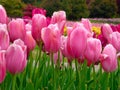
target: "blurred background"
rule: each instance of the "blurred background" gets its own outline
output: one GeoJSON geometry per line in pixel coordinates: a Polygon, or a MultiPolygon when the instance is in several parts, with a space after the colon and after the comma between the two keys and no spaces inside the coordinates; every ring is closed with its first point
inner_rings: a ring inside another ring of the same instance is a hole
{"type": "Polygon", "coordinates": [[[85,18],[119,18],[120,16],[120,0],[0,0],[0,4],[2,4],[5,8],[9,17],[17,17],[30,16],[31,18],[32,14],[32,10],[35,8],[42,8],[46,10],[46,16],[50,16],[49,17],[53,14],[54,11],[62,10],[66,11],[67,19],[70,20],[74,21],[75,20],[79,20],[84,17],[85,18]]]}

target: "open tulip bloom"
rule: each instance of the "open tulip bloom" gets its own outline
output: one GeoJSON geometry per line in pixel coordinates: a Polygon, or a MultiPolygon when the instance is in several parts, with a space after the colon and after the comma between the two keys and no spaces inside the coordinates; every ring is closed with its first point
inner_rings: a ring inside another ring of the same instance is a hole
{"type": "Polygon", "coordinates": [[[37,8],[32,12],[33,16],[29,20],[27,23],[24,19],[20,18],[12,18],[9,22],[7,21],[8,17],[4,7],[0,4],[0,90],[40,90],[120,90],[120,39],[119,24],[115,26],[114,25],[104,24],[100,25],[97,29],[88,19],[82,18],[81,21],[73,22],[69,25],[67,20],[65,11],[58,11],[54,12],[50,19],[45,16],[47,12],[46,10],[37,8]]]}

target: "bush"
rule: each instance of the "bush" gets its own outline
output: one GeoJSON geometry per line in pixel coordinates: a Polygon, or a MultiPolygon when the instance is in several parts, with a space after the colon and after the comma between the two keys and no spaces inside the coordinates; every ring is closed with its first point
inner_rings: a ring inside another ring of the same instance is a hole
{"type": "Polygon", "coordinates": [[[117,9],[116,5],[116,1],[114,0],[95,0],[95,1],[91,3],[90,12],[90,17],[101,17],[106,18],[115,17],[116,15],[117,9]]]}
{"type": "Polygon", "coordinates": [[[47,0],[43,0],[42,4],[41,2],[41,7],[45,8],[47,11],[49,16],[51,16],[54,11],[62,10],[66,11],[67,17],[69,20],[77,20],[83,17],[88,17],[89,16],[89,12],[87,7],[86,0],[50,0],[52,1],[47,0]]]}
{"type": "Polygon", "coordinates": [[[23,13],[23,11],[22,11],[24,6],[26,5],[19,0],[0,0],[0,4],[2,4],[5,8],[7,12],[8,16],[13,17],[22,17],[23,13]]]}
{"type": "Polygon", "coordinates": [[[116,0],[118,9],[118,13],[120,16],[120,0],[116,0]]]}

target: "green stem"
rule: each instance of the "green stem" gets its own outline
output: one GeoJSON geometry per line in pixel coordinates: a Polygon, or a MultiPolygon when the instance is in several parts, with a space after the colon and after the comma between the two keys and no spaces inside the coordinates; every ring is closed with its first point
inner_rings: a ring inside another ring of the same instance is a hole
{"type": "Polygon", "coordinates": [[[94,89],[96,89],[96,76],[95,67],[93,63],[93,72],[94,84],[94,89]]]}
{"type": "Polygon", "coordinates": [[[79,80],[79,76],[78,67],[78,63],[76,59],[75,61],[76,73],[76,84],[77,82],[76,86],[77,84],[77,89],[79,89],[79,82],[80,84],[79,80]]]}
{"type": "Polygon", "coordinates": [[[22,74],[22,76],[20,84],[20,90],[22,90],[22,88],[24,77],[26,73],[26,68],[22,74]]]}
{"type": "Polygon", "coordinates": [[[55,73],[54,66],[54,62],[53,53],[51,53],[51,58],[52,64],[53,76],[53,90],[56,90],[55,77],[55,73]]]}
{"type": "Polygon", "coordinates": [[[13,75],[12,87],[12,90],[16,90],[15,87],[16,83],[15,85],[16,81],[16,75],[13,75]]]}
{"type": "Polygon", "coordinates": [[[33,72],[32,76],[33,75],[34,79],[35,81],[36,76],[34,76],[33,74],[34,74],[37,75],[37,70],[38,72],[37,66],[39,66],[38,63],[39,65],[39,60],[41,60],[41,56],[42,46],[42,42],[40,42],[39,50],[39,54],[36,62],[35,63],[34,69],[33,72]]]}
{"type": "Polygon", "coordinates": [[[60,51],[58,51],[58,67],[60,70],[60,51]]]}
{"type": "Polygon", "coordinates": [[[111,90],[114,90],[114,84],[113,86],[114,82],[114,72],[111,72],[111,81],[112,85],[111,86],[111,90]]]}

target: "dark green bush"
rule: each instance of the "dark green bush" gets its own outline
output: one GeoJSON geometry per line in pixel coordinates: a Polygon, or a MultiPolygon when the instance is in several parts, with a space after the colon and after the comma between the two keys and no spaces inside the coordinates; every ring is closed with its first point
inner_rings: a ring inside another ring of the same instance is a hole
{"type": "Polygon", "coordinates": [[[87,7],[86,0],[43,0],[41,4],[41,8],[42,7],[46,9],[48,13],[47,13],[50,17],[52,15],[54,11],[62,10],[66,11],[67,17],[69,20],[78,20],[83,17],[88,17],[89,16],[89,12],[87,7]]]}
{"type": "Polygon", "coordinates": [[[98,17],[109,18],[117,16],[116,15],[117,9],[116,0],[93,0],[95,1],[91,3],[90,8],[90,17],[98,17]]]}
{"type": "Polygon", "coordinates": [[[0,0],[0,4],[2,4],[4,6],[9,17],[22,17],[23,15],[23,7],[26,5],[19,0],[0,0]]]}

